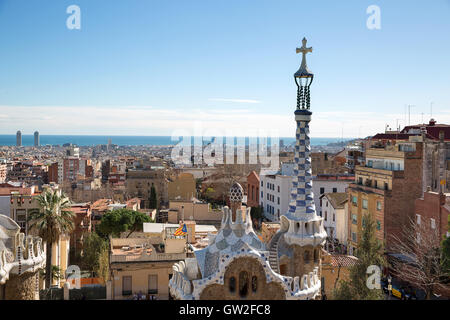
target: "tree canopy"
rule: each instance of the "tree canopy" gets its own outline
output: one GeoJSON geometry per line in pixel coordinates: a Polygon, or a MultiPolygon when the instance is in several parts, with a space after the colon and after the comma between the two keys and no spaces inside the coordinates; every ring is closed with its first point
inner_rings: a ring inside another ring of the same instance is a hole
{"type": "Polygon", "coordinates": [[[119,237],[121,233],[129,231],[128,237],[132,233],[136,231],[142,231],[143,223],[148,222],[152,222],[152,219],[144,213],[127,209],[119,209],[106,212],[103,216],[100,223],[97,228],[98,232],[102,235],[106,237],[110,235],[117,237],[119,237]]]}
{"type": "Polygon", "coordinates": [[[102,278],[104,281],[108,280],[109,269],[108,258],[109,251],[108,246],[108,241],[102,238],[96,233],[91,233],[86,236],[83,242],[83,252],[82,256],[81,263],[82,268],[96,273],[98,277],[102,278]]]}
{"type": "Polygon", "coordinates": [[[385,261],[382,255],[382,245],[377,240],[375,236],[375,224],[370,213],[367,216],[363,217],[364,221],[361,240],[357,250],[358,263],[350,268],[350,272],[349,281],[341,281],[334,293],[334,299],[341,300],[378,300],[383,299],[383,294],[381,289],[372,289],[368,288],[367,283],[368,276],[367,271],[369,266],[374,265],[381,267],[385,265],[385,261]]]}
{"type": "Polygon", "coordinates": [[[158,209],[158,203],[156,190],[153,184],[152,185],[150,190],[149,203],[149,208],[152,209],[158,209]]]}

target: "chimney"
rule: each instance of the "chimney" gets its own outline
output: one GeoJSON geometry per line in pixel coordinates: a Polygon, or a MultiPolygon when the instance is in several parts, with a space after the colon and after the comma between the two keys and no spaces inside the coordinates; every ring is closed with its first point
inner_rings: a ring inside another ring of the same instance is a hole
{"type": "Polygon", "coordinates": [[[430,118],[429,125],[430,126],[435,126],[436,122],[433,118],[431,120],[430,118]]]}

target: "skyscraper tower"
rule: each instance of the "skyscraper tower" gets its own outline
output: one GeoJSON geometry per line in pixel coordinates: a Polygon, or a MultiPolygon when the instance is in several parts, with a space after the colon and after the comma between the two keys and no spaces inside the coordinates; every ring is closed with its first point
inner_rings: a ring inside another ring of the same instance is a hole
{"type": "Polygon", "coordinates": [[[36,131],[34,133],[34,146],[37,147],[40,145],[39,137],[39,133],[40,132],[36,131]]]}
{"type": "Polygon", "coordinates": [[[22,146],[22,135],[20,129],[18,132],[17,130],[16,137],[16,146],[22,146]]]}

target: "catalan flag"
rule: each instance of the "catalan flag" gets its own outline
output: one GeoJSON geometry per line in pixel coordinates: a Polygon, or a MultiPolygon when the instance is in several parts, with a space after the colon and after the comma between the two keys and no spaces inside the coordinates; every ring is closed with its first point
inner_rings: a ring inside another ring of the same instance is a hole
{"type": "Polygon", "coordinates": [[[178,236],[187,234],[187,229],[186,224],[183,224],[183,225],[176,229],[174,233],[175,236],[178,236]]]}

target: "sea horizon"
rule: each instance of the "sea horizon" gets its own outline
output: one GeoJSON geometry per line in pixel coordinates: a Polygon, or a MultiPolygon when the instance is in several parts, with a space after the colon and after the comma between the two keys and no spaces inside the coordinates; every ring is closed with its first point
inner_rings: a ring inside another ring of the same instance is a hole
{"type": "MultiPolygon", "coordinates": [[[[172,140],[172,136],[157,136],[153,135],[145,136],[123,135],[40,135],[39,138],[40,142],[40,146],[44,146],[49,145],[54,146],[67,144],[71,144],[79,146],[87,146],[104,145],[108,144],[109,139],[111,139],[111,144],[121,146],[144,146],[148,145],[157,146],[168,146],[177,144],[180,140],[172,140]]],[[[311,145],[316,146],[323,146],[332,143],[337,143],[354,139],[356,138],[328,137],[311,137],[311,145]]],[[[16,146],[16,135],[10,135],[0,134],[0,146],[16,146]]],[[[22,135],[22,146],[34,146],[34,135],[22,135]]],[[[295,142],[295,137],[281,137],[278,139],[283,140],[285,146],[295,142]]],[[[236,137],[239,138],[245,138],[246,144],[247,146],[250,139],[260,139],[257,137],[236,137]]],[[[203,141],[210,141],[209,137],[203,137],[203,141]]],[[[270,137],[268,137],[269,142],[270,144],[270,137]]]]}

